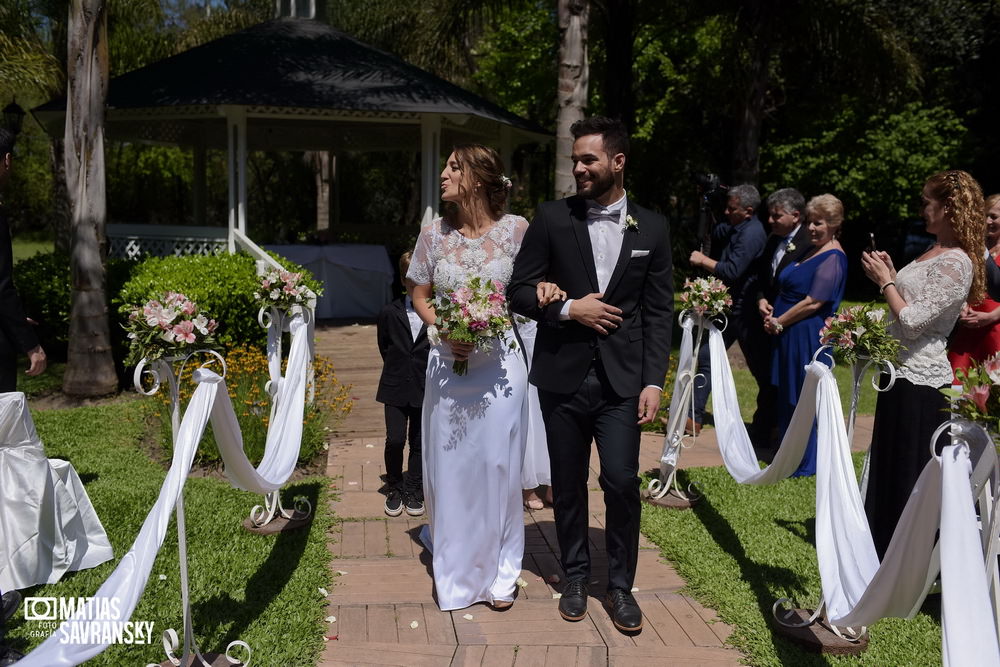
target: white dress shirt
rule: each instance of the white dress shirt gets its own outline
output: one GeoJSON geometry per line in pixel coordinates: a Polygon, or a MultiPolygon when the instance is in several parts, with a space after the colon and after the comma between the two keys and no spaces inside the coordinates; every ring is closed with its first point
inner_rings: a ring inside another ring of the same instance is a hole
{"type": "MultiPolygon", "coordinates": [[[[587,200],[588,207],[587,216],[587,228],[591,243],[598,282],[598,291],[602,293],[606,290],[620,254],[627,213],[627,193],[623,193],[620,199],[606,207],[602,206],[591,200],[587,200]]],[[[569,320],[569,309],[573,299],[567,299],[560,312],[560,320],[569,320]]]]}
{"type": "Polygon", "coordinates": [[[408,318],[412,340],[415,342],[424,323],[414,309],[411,297],[408,294],[405,298],[405,310],[408,318]]]}
{"type": "Polygon", "coordinates": [[[787,251],[788,246],[799,231],[801,227],[801,223],[794,228],[794,229],[777,247],[773,256],[771,265],[773,277],[776,273],[779,265],[787,251]]]}

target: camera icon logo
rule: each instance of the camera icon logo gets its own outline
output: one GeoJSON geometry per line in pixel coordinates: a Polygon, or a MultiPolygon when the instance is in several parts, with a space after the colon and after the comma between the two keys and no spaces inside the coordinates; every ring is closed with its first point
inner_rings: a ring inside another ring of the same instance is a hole
{"type": "Polygon", "coordinates": [[[58,605],[56,597],[25,597],[23,601],[25,621],[52,621],[57,620],[58,605]]]}

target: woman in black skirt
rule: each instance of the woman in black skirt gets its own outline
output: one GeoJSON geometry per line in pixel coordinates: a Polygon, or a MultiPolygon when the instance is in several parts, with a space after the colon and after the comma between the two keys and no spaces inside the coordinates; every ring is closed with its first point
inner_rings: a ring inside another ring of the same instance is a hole
{"type": "Polygon", "coordinates": [[[902,365],[892,390],[878,396],[870,454],[868,483],[865,506],[878,556],[884,557],[899,518],[916,481],[929,458],[930,439],[935,429],[949,417],[947,400],[939,389],[951,385],[952,373],[945,345],[965,302],[976,303],[983,299],[985,282],[983,196],[979,184],[965,171],[951,170],[932,175],[922,190],[923,214],[927,231],[938,240],[918,258],[896,273],[887,252],[863,252],[861,261],[866,275],[878,285],[894,318],[888,330],[905,346],[899,358],[902,365]]]}

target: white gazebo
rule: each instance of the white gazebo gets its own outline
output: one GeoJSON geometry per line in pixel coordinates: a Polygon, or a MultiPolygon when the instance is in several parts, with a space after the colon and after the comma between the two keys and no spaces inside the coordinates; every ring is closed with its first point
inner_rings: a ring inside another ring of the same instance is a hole
{"type": "MultiPolygon", "coordinates": [[[[159,253],[168,252],[171,241],[175,252],[203,251],[214,242],[233,252],[238,245],[251,250],[257,246],[247,237],[247,154],[249,150],[377,151],[381,150],[414,151],[421,155],[420,185],[422,220],[430,220],[439,204],[439,165],[443,146],[470,141],[496,146],[509,169],[511,153],[517,145],[550,141],[551,136],[542,128],[478,96],[316,20],[284,17],[255,25],[113,79],[109,86],[106,119],[107,139],[186,147],[194,154],[194,206],[196,227],[184,226],[179,237],[170,239],[163,229],[156,243],[159,253]],[[229,206],[228,225],[205,225],[205,155],[208,148],[228,151],[229,206]]],[[[65,100],[61,98],[32,110],[53,137],[63,135],[65,100]]],[[[136,251],[140,243],[154,243],[138,225],[108,231],[113,248],[136,251]]]]}

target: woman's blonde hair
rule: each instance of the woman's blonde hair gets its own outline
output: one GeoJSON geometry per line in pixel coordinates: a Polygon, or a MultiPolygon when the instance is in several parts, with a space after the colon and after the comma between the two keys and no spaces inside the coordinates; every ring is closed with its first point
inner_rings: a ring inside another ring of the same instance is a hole
{"type": "Polygon", "coordinates": [[[827,224],[832,229],[834,238],[839,238],[841,231],[841,227],[844,217],[844,208],[842,202],[836,196],[827,193],[815,196],[809,200],[805,207],[806,216],[812,213],[819,215],[827,224]]]}
{"type": "Polygon", "coordinates": [[[945,208],[945,216],[951,226],[959,246],[969,257],[973,265],[972,282],[967,299],[970,304],[978,304],[983,300],[985,293],[985,267],[984,263],[985,231],[985,204],[981,187],[970,174],[962,170],[946,170],[933,175],[926,181],[924,189],[930,197],[942,203],[945,208]]]}

